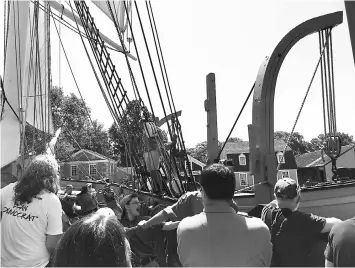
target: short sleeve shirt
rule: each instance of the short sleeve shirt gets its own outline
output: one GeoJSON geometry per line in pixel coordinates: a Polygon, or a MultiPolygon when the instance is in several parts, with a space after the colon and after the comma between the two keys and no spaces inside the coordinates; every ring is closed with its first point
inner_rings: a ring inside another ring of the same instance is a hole
{"type": "Polygon", "coordinates": [[[334,267],[355,267],[355,218],[352,218],[345,221],[334,226],[331,231],[329,235],[328,244],[325,251],[325,258],[334,264],[334,267]]]}
{"type": "Polygon", "coordinates": [[[1,209],[2,213],[1,230],[2,237],[1,242],[2,253],[1,254],[1,262],[2,266],[24,266],[31,267],[48,265],[49,260],[49,254],[45,245],[46,235],[57,235],[62,234],[62,210],[60,200],[54,193],[44,192],[38,195],[28,204],[15,205],[13,201],[15,182],[1,189],[1,209]]]}
{"type": "Polygon", "coordinates": [[[281,214],[285,217],[277,224],[277,228],[271,231],[272,238],[274,234],[273,263],[278,266],[308,266],[310,263],[310,258],[312,243],[320,234],[325,225],[326,221],[325,218],[310,214],[305,213],[298,211],[293,211],[284,209],[274,208],[268,204],[262,211],[262,219],[271,230],[271,226],[274,222],[276,217],[281,214]]]}
{"type": "Polygon", "coordinates": [[[178,227],[177,234],[178,245],[177,250],[181,264],[186,267],[269,267],[272,253],[272,246],[270,242],[270,234],[268,228],[260,219],[238,214],[228,205],[223,206],[218,206],[206,207],[204,211],[192,217],[187,217],[181,221],[178,227]]]}

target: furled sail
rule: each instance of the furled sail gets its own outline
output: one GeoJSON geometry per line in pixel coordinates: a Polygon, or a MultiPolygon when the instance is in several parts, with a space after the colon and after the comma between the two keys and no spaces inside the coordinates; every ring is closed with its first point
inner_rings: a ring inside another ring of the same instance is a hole
{"type": "Polygon", "coordinates": [[[4,93],[5,91],[7,101],[2,104],[4,104],[0,126],[1,130],[1,168],[18,158],[20,146],[21,124],[20,119],[22,115],[19,110],[22,106],[21,98],[22,94],[22,84],[23,79],[22,70],[25,65],[26,41],[29,26],[28,21],[30,1],[13,1],[9,3],[8,24],[8,28],[5,50],[4,81],[4,93]]]}
{"type": "Polygon", "coordinates": [[[1,168],[17,159],[20,153],[21,141],[21,134],[26,122],[30,124],[42,132],[53,133],[49,97],[50,82],[49,65],[49,43],[47,39],[49,35],[46,13],[39,7],[38,3],[45,5],[45,1],[29,1],[15,0],[9,1],[8,18],[8,28],[5,51],[4,90],[7,100],[4,104],[1,122],[1,168]]]}
{"type": "Polygon", "coordinates": [[[110,5],[116,21],[118,24],[121,33],[125,32],[127,28],[127,18],[126,14],[128,13],[129,14],[131,7],[131,1],[127,1],[123,0],[115,1],[111,0],[107,1],[93,0],[91,1],[105,14],[112,20],[111,14],[109,9],[108,4],[110,5]],[[126,3],[127,10],[128,12],[126,13],[125,6],[126,3]]]}

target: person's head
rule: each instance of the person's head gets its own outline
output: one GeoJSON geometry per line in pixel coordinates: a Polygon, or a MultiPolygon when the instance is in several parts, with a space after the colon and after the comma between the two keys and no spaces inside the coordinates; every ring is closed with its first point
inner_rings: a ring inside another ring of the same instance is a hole
{"type": "Polygon", "coordinates": [[[72,225],[64,234],[58,244],[54,253],[53,263],[53,267],[73,267],[77,266],[90,267],[131,267],[131,260],[130,256],[131,252],[129,243],[125,235],[124,229],[111,209],[107,208],[103,208],[94,213],[79,220],[72,225]]]}
{"type": "Polygon", "coordinates": [[[81,194],[79,195],[84,194],[89,192],[90,193],[92,189],[92,184],[90,183],[85,184],[87,185],[82,186],[81,192],[78,194],[81,194]]]}
{"type": "Polygon", "coordinates": [[[140,202],[137,194],[133,193],[122,198],[121,202],[120,200],[120,205],[123,211],[122,216],[122,217],[126,217],[128,219],[132,220],[136,218],[136,217],[140,215],[140,202]]]}
{"type": "Polygon", "coordinates": [[[298,208],[300,200],[300,195],[301,191],[300,187],[296,181],[290,178],[281,178],[283,179],[279,179],[275,185],[274,190],[274,195],[280,208],[288,208],[292,210],[296,210],[298,208]]]}
{"type": "Polygon", "coordinates": [[[58,164],[56,160],[53,156],[49,155],[38,155],[33,159],[16,185],[14,189],[15,193],[14,200],[15,203],[30,203],[34,197],[44,191],[45,191],[57,194],[60,188],[59,181],[58,164]]]}
{"type": "Polygon", "coordinates": [[[70,184],[69,184],[66,186],[65,193],[70,194],[72,194],[73,188],[74,187],[70,184]]]}
{"type": "Polygon", "coordinates": [[[201,192],[205,205],[207,201],[208,203],[214,202],[218,202],[223,201],[230,202],[234,196],[236,181],[235,183],[235,178],[233,172],[225,166],[221,164],[212,164],[204,169],[201,173],[200,184],[202,188],[201,192]]]}

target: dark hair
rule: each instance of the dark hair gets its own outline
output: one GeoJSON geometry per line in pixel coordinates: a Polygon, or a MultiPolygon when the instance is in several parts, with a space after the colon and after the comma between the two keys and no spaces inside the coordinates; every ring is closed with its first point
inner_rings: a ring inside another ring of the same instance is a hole
{"type": "Polygon", "coordinates": [[[221,164],[212,164],[204,169],[201,173],[200,183],[205,193],[209,199],[216,200],[229,200],[233,198],[235,190],[235,186],[236,184],[234,175],[232,171],[227,167],[221,164]]]}
{"type": "Polygon", "coordinates": [[[54,253],[53,263],[53,267],[101,267],[124,267],[131,266],[130,253],[131,255],[130,247],[125,235],[124,228],[114,215],[110,215],[96,212],[77,221],[65,232],[58,244],[54,253]]]}
{"type": "Polygon", "coordinates": [[[92,184],[88,183],[86,185],[82,186],[81,191],[78,195],[77,193],[77,196],[80,196],[86,193],[88,193],[89,184],[90,185],[92,184]]]}
{"type": "Polygon", "coordinates": [[[120,205],[122,209],[122,218],[125,218],[126,216],[126,210],[125,206],[130,204],[131,200],[135,198],[139,198],[140,197],[136,194],[138,193],[133,193],[128,195],[124,197],[123,197],[120,203],[120,205]]]}
{"type": "Polygon", "coordinates": [[[53,156],[45,155],[39,155],[34,158],[26,169],[22,177],[19,182],[15,185],[14,190],[15,193],[14,198],[14,203],[16,204],[31,203],[32,199],[45,190],[51,193],[57,193],[60,188],[59,181],[58,168],[58,164],[53,156]]]}

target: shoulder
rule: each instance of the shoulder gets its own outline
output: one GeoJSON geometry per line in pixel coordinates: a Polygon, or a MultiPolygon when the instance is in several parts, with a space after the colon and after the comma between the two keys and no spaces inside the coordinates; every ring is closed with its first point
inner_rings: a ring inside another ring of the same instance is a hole
{"type": "Polygon", "coordinates": [[[238,216],[245,217],[246,222],[248,226],[254,229],[258,229],[262,230],[265,229],[268,233],[269,231],[269,230],[267,226],[260,218],[247,216],[246,218],[244,215],[240,215],[238,216]]]}
{"type": "Polygon", "coordinates": [[[204,213],[201,213],[196,215],[184,218],[180,223],[178,227],[178,230],[183,231],[187,231],[191,230],[192,231],[196,230],[200,227],[202,226],[203,221],[204,217],[204,213]]]}
{"type": "Polygon", "coordinates": [[[295,217],[299,219],[299,220],[310,221],[317,221],[324,220],[325,222],[325,218],[311,213],[305,213],[297,210],[292,213],[292,217],[295,217]]]}
{"type": "Polygon", "coordinates": [[[44,192],[38,196],[43,200],[44,200],[44,203],[48,205],[58,204],[61,205],[60,199],[59,198],[56,194],[48,192],[44,192]]]}
{"type": "Polygon", "coordinates": [[[13,183],[11,183],[1,189],[0,193],[1,191],[1,195],[2,194],[10,192],[13,192],[14,190],[15,185],[16,187],[17,182],[13,183]]]}
{"type": "Polygon", "coordinates": [[[334,226],[331,231],[331,235],[341,235],[354,234],[355,232],[355,218],[352,218],[339,223],[334,226]]]}

